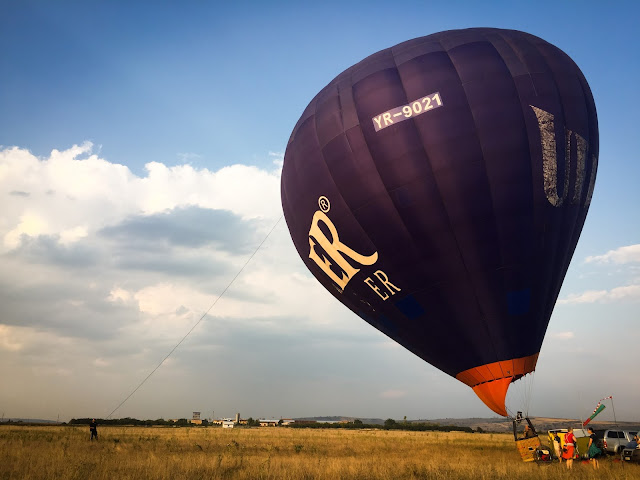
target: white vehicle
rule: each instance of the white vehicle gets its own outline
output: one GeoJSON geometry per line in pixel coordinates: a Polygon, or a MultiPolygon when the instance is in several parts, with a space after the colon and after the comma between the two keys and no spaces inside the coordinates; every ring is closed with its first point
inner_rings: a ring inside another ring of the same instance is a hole
{"type": "Polygon", "coordinates": [[[603,437],[603,442],[604,450],[610,453],[618,454],[622,452],[626,445],[633,440],[634,435],[638,433],[637,431],[611,429],[605,431],[603,437]]]}

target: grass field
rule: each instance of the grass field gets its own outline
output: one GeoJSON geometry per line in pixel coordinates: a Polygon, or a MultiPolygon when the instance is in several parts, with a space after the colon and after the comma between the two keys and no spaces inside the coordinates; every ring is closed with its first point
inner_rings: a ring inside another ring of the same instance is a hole
{"type": "Polygon", "coordinates": [[[594,471],[590,465],[576,462],[572,471],[567,471],[565,465],[553,464],[545,466],[523,463],[516,452],[512,436],[504,434],[484,434],[366,430],[263,428],[240,429],[203,428],[99,427],[99,441],[90,442],[88,427],[1,425],[0,430],[0,479],[292,479],[515,479],[615,478],[621,480],[640,479],[640,465],[621,464],[610,459],[602,461],[600,470],[594,471]]]}

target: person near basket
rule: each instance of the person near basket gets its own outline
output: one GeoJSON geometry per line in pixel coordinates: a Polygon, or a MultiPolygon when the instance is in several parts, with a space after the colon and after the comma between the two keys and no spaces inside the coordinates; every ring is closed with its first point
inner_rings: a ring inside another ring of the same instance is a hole
{"type": "Polygon", "coordinates": [[[576,438],[573,432],[573,428],[569,427],[567,432],[564,436],[564,445],[562,457],[566,460],[567,468],[572,469],[575,452],[576,438]]]}
{"type": "Polygon", "coordinates": [[[597,437],[592,427],[588,427],[589,438],[588,455],[591,463],[592,463],[594,469],[599,469],[599,462],[598,457],[602,454],[602,450],[597,445],[598,441],[597,437]]]}

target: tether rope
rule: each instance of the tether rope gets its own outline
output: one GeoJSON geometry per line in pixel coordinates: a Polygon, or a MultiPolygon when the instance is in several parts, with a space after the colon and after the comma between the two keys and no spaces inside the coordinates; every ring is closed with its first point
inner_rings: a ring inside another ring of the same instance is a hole
{"type": "Polygon", "coordinates": [[[107,420],[132,397],[144,384],[162,365],[186,339],[191,333],[202,321],[209,313],[223,296],[243,271],[262,246],[270,236],[284,216],[282,214],[261,242],[256,248],[233,278],[211,305],[198,320],[182,338],[160,362],[138,385],[106,418],[107,420]]]}

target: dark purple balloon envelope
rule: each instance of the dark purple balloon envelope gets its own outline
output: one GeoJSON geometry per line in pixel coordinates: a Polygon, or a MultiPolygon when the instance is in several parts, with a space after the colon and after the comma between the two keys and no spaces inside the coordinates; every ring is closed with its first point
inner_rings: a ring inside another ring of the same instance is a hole
{"type": "Polygon", "coordinates": [[[309,270],[337,299],[363,319],[429,363],[471,386],[520,376],[533,369],[555,303],[584,222],[593,192],[598,160],[598,124],[594,100],[584,76],[574,62],[558,48],[533,35],[513,30],[478,28],[443,32],[411,40],[374,54],[340,74],[311,101],[294,128],[286,150],[281,187],[283,211],[296,248],[309,270]]]}

